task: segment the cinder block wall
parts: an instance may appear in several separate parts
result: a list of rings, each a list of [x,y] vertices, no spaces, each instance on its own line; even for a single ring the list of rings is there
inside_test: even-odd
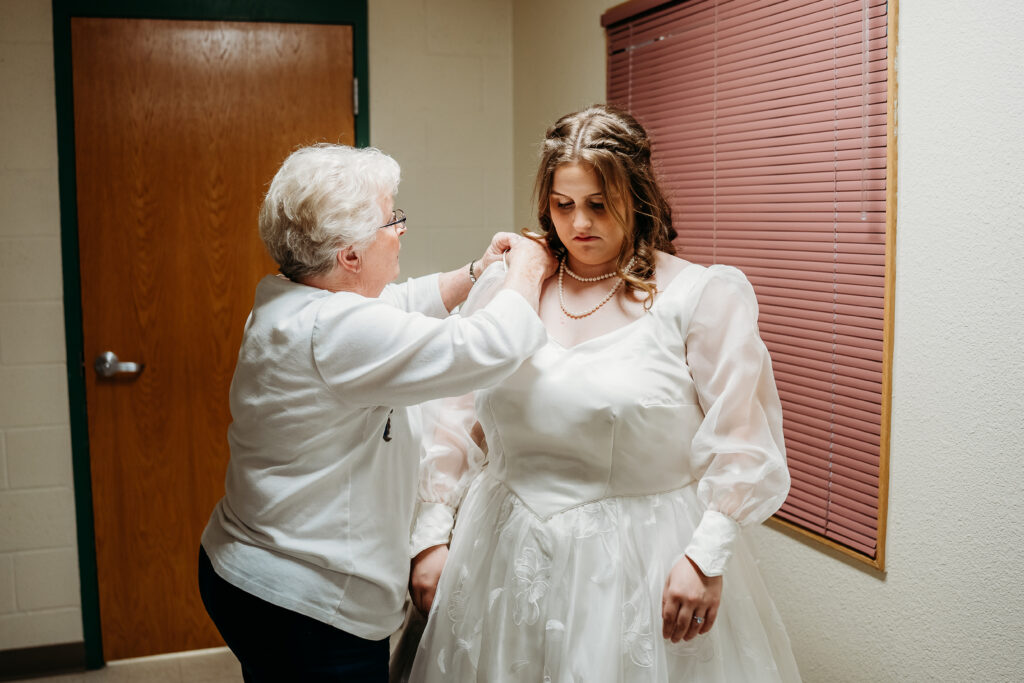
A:
[[[0,6],[0,127],[0,650],[79,641],[82,634],[67,398],[57,177],[57,161],[51,6],[46,0],[5,0]]]

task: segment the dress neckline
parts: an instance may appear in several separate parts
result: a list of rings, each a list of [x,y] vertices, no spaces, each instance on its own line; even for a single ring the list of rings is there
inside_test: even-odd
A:
[[[552,336],[550,332],[545,328],[549,343],[564,351],[576,351],[584,347],[600,341],[606,341],[631,330],[652,317],[655,309],[684,273],[696,265],[688,261],[686,266],[673,276],[664,289],[659,292],[652,306],[637,318],[626,324],[572,345],[564,345]]]

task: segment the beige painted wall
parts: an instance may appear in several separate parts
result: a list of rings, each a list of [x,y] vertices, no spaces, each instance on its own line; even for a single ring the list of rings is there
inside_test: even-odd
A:
[[[619,2],[605,0],[514,0],[513,104],[514,174],[514,215],[517,228],[537,226],[531,196],[539,159],[540,143],[547,128],[563,115],[605,100],[605,80],[604,33],[599,20],[601,12]]]
[[[402,166],[403,178],[397,202],[409,215],[409,231],[403,239],[402,274],[412,276],[465,265],[482,253],[494,231],[511,229],[513,149],[512,140],[512,42],[511,0],[369,0],[371,109],[371,143],[394,156]]]
[[[1018,341],[1024,313],[1024,289],[1019,271],[1019,246],[1024,172],[1024,87],[1018,64],[1024,63],[1024,8],[1011,0],[966,6],[961,3],[900,0],[899,192],[891,482],[887,575],[881,576],[766,526],[746,533],[788,628],[805,680],[817,683],[931,681],[1018,681],[1024,679],[1024,590],[1019,583],[1024,560],[1024,450],[1021,424],[1024,364]],[[555,116],[604,98],[603,36],[598,18],[615,1],[566,0],[549,9],[543,0],[515,0],[514,84],[517,222],[529,213],[524,200],[536,165],[536,140]]]

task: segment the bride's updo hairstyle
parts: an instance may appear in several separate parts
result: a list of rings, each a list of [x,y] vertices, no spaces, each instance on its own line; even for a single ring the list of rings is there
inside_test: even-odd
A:
[[[617,269],[627,288],[637,296],[645,292],[644,308],[650,308],[656,288],[653,279],[655,268],[655,250],[675,254],[672,241],[677,235],[671,224],[671,209],[656,181],[651,162],[651,143],[644,128],[627,112],[608,105],[595,105],[584,110],[563,116],[546,133],[535,188],[538,219],[542,235],[553,254],[560,260],[566,258],[567,249],[558,236],[551,218],[549,200],[556,168],[569,163],[585,163],[594,169],[604,194],[606,207],[623,230],[625,238],[617,260]],[[630,259],[636,257],[630,272],[624,271]]]

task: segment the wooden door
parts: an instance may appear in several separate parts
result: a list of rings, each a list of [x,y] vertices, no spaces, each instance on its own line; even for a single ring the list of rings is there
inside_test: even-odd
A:
[[[261,197],[280,162],[296,147],[318,141],[354,143],[351,26],[77,18],[72,23],[75,141],[87,402],[103,651],[106,660],[222,645],[200,602],[195,576],[200,536],[215,502],[221,497],[227,459],[228,391],[242,331],[258,279],[275,270],[257,235],[257,213]],[[102,380],[93,369],[93,359],[109,350],[123,362],[145,363],[141,373]]]

